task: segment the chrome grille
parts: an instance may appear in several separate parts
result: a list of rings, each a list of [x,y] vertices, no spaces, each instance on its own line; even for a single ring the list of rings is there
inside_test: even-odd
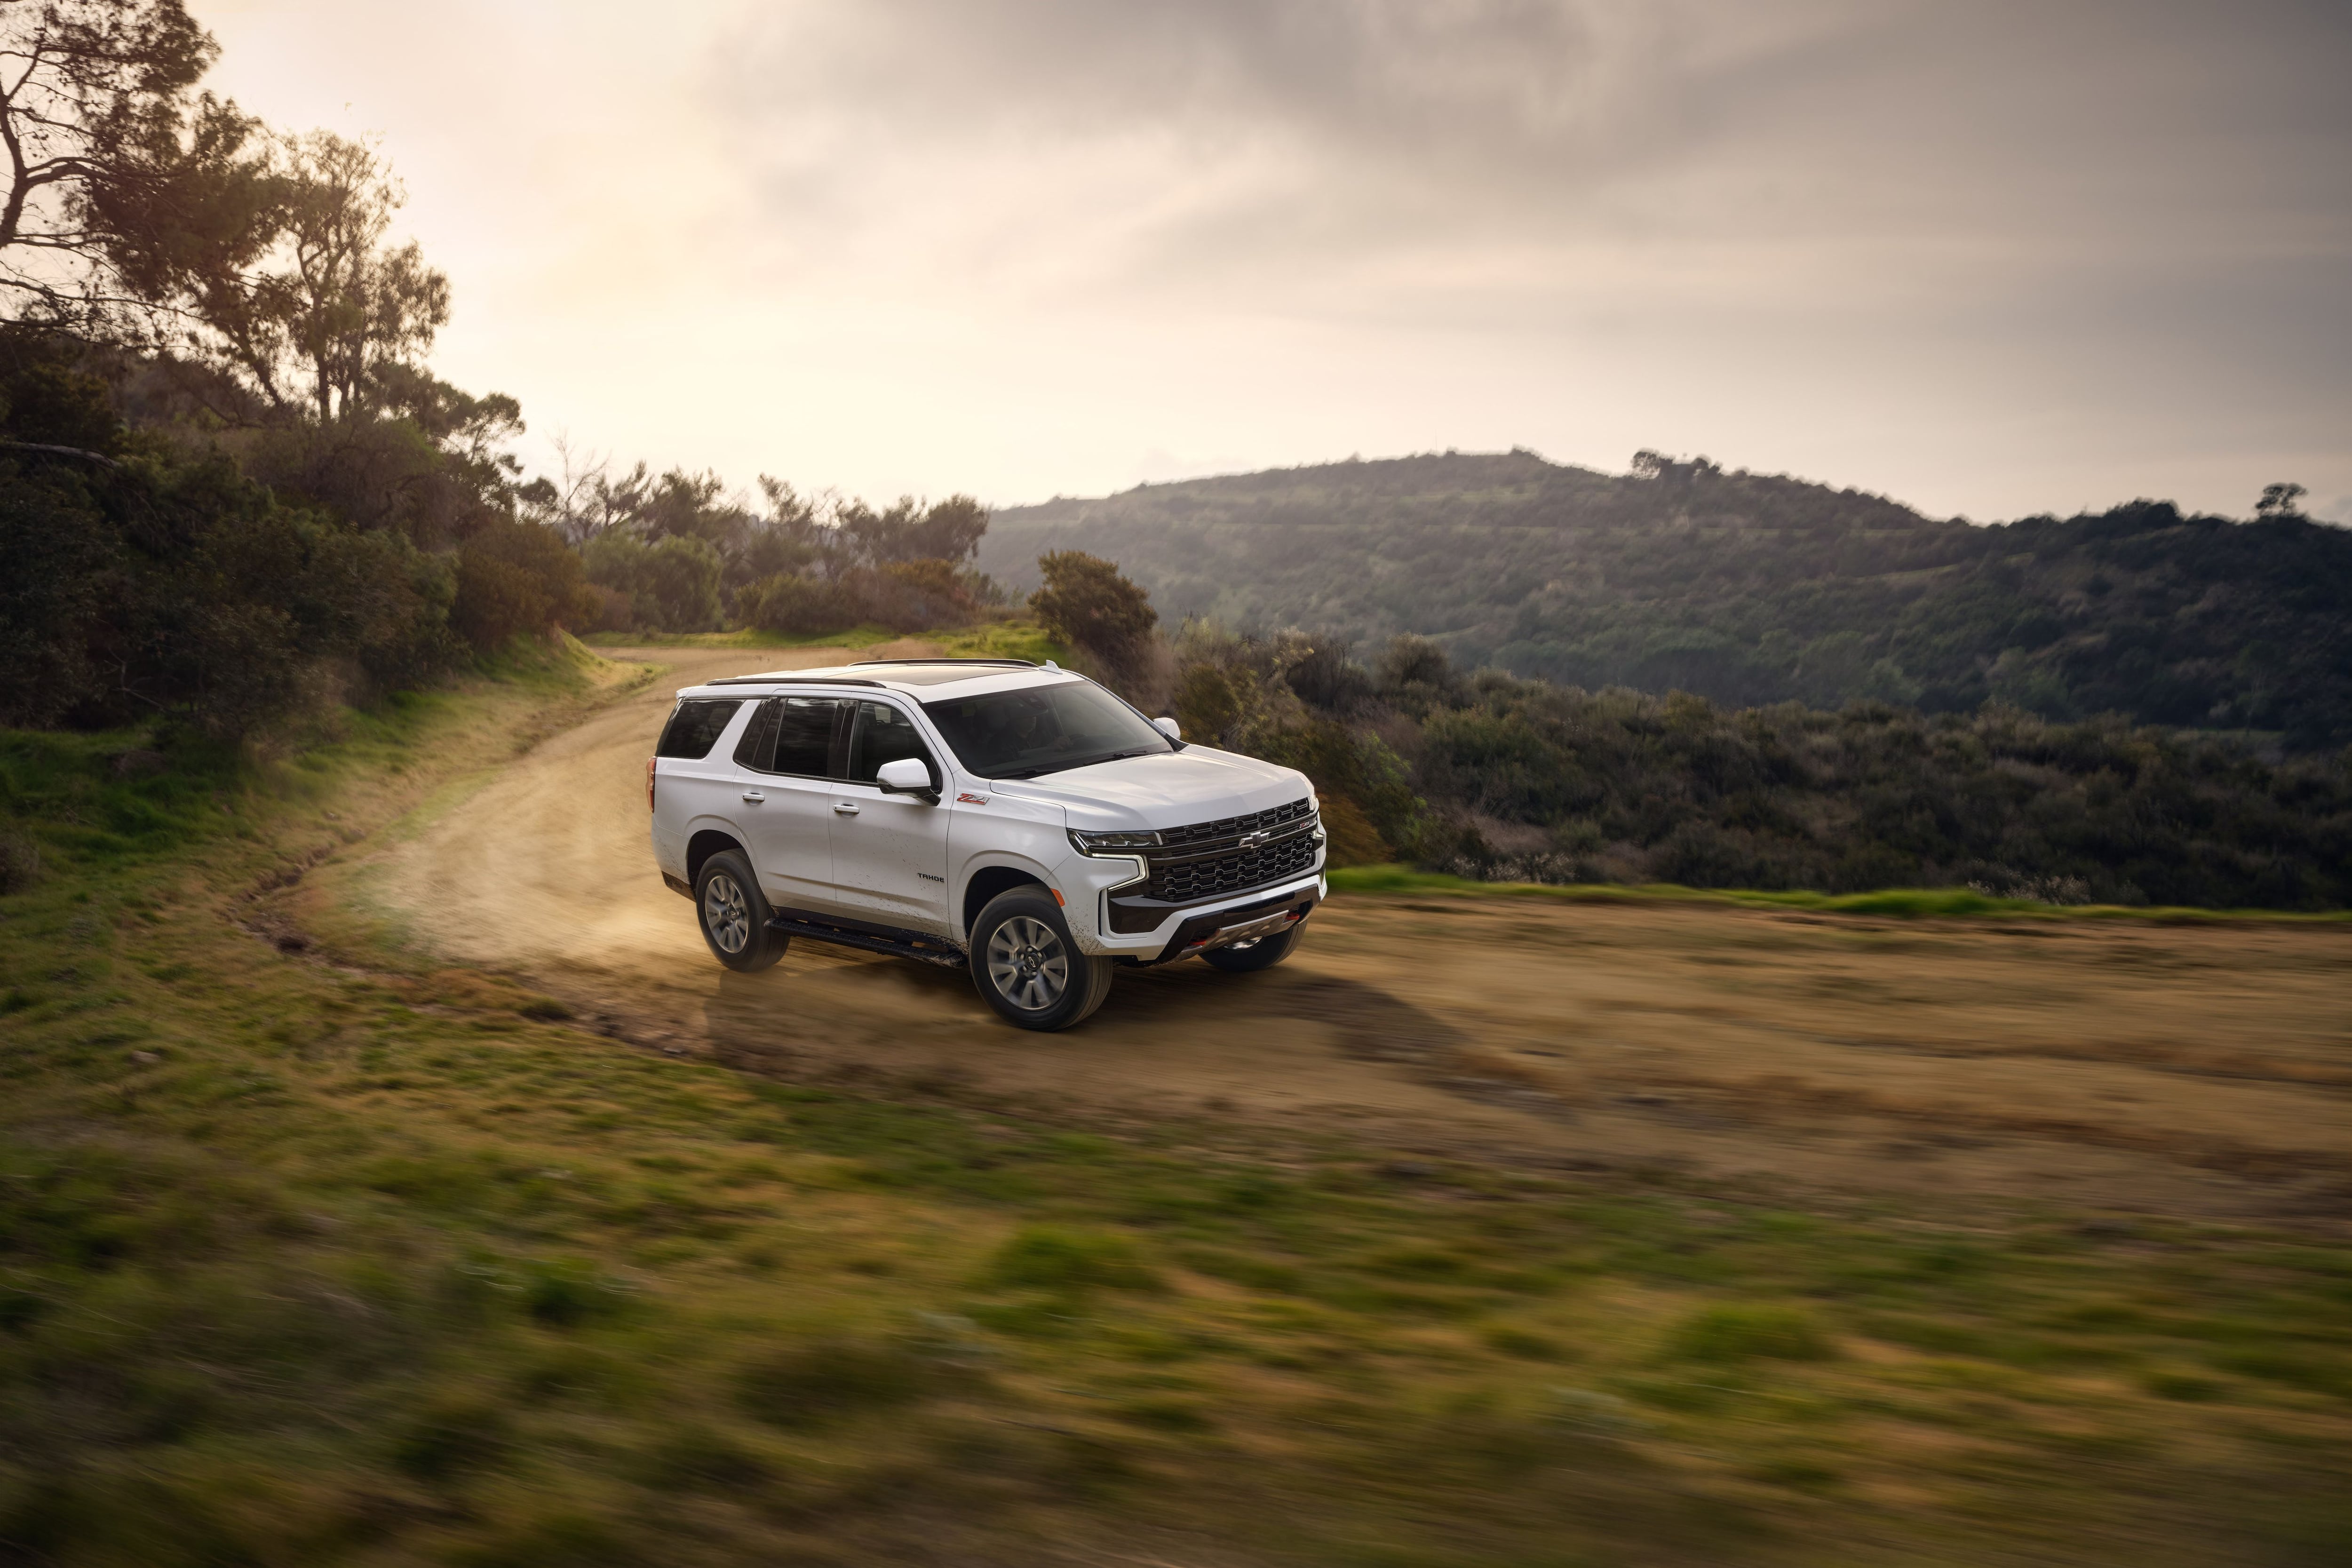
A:
[[[1251,832],[1275,829],[1311,817],[1314,814],[1310,799],[1304,798],[1261,812],[1161,830],[1160,840],[1166,849],[1181,849],[1197,846],[1208,847],[1222,839],[1235,838]]]

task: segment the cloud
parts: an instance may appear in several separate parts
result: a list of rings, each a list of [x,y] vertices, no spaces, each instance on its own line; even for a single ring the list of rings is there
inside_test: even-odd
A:
[[[1643,445],[1815,475],[1986,518],[2161,493],[2234,511],[2281,476],[2336,495],[2352,481],[2352,9],[2294,0],[717,0],[661,14],[611,0],[223,1],[224,70],[250,108],[293,124],[346,117],[379,131],[418,198],[407,216],[458,290],[445,363],[460,379],[518,392],[534,421],[619,450],[879,493],[975,488],[1001,500],[1122,486],[1193,453],[1268,465],[1459,444],[1615,463]]]
[[[2339,78],[2348,27],[2319,8],[2254,5],[2231,11],[2165,5],[1695,3],[1691,0],[870,0],[856,6],[787,6],[748,20],[714,51],[715,111],[740,121],[766,199],[855,252],[866,237],[923,237],[982,256],[1021,233],[1069,261],[1148,282],[1157,272],[1227,282],[1256,267],[1340,260],[1358,272],[1423,258],[1406,275],[1482,284],[1530,264],[1514,244],[1587,276],[1596,241],[1676,292],[1710,275],[1771,276],[1790,262],[1857,279],[1924,260],[1939,275],[2130,266],[2135,247],[2218,258],[2302,248],[2340,257],[2352,228],[2352,170]],[[1040,268],[1059,288],[1076,268]]]

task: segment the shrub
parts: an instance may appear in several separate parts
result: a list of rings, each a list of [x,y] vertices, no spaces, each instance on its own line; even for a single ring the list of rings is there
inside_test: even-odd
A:
[[[640,624],[666,631],[692,632],[717,629],[722,618],[720,589],[725,565],[716,547],[698,538],[673,534],[649,544],[632,533],[612,529],[592,540],[582,553],[590,583],[629,595],[634,618]]]
[[[1175,715],[1186,738],[1208,745],[1223,745],[1243,710],[1228,674],[1213,665],[1203,663],[1186,666],[1179,677],[1174,698]]]
[[[1198,738],[1305,771],[1327,802],[1346,796],[1397,856],[1465,876],[1511,881],[1645,883],[1845,894],[1969,886],[1987,899],[2027,898],[2065,902],[2315,910],[2352,905],[2352,754],[2268,760],[2229,739],[2127,725],[2113,717],[2062,725],[1993,704],[1964,719],[1857,701],[1832,714],[1790,703],[1740,711],[1683,692],[1586,691],[1483,669],[1461,677],[1426,640],[1393,644],[1372,672],[1343,677],[1297,633],[1241,638],[1194,621],[1178,641],[1180,708],[1189,728],[1226,722],[1226,733]]]
[[[546,635],[560,626],[590,627],[604,607],[603,598],[585,583],[581,561],[551,529],[534,523],[493,518],[459,546],[456,574],[456,597],[451,612],[451,625],[478,650],[490,651],[519,634]]]
[[[744,626],[790,636],[822,636],[852,628],[860,622],[859,606],[839,582],[802,574],[777,574],[747,585],[737,592],[735,618]]]
[[[1328,863],[1334,868],[1381,864],[1393,859],[1393,853],[1360,808],[1343,794],[1319,795],[1320,813],[1328,839],[1327,848]]]
[[[1158,616],[1145,591],[1121,574],[1115,563],[1077,551],[1050,552],[1038,560],[1045,583],[1032,597],[1030,605],[1054,637],[1103,662],[1117,680],[1130,679],[1147,668]]]
[[[952,563],[942,559],[891,563],[877,567],[848,567],[829,577],[801,574],[777,574],[747,585],[737,592],[735,619],[741,625],[793,636],[824,636],[865,625],[878,625],[901,632],[927,631],[970,623],[979,609],[970,584]]]
[[[404,528],[364,528],[296,485],[274,492],[226,450],[124,426],[103,382],[75,368],[73,346],[13,330],[0,335],[0,436],[14,444],[0,471],[0,664],[14,677],[0,692],[0,722],[104,727],[154,719],[159,711],[229,738],[327,692],[354,673],[378,690],[414,684],[445,668],[460,650],[446,628],[457,585],[454,561],[420,549]],[[270,440],[323,447],[366,433],[302,429],[275,433]],[[415,431],[385,439],[415,447],[428,464],[443,458]]]

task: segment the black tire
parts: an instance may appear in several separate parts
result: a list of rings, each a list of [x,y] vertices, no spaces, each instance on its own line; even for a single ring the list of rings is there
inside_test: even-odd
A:
[[[713,955],[725,966],[740,973],[755,973],[773,965],[785,952],[790,937],[769,927],[772,910],[744,855],[731,849],[711,855],[698,870],[693,889],[698,926]]]
[[[1281,963],[1295,948],[1303,929],[1302,924],[1295,924],[1281,931],[1245,942],[1207,950],[1202,955],[1204,962],[1223,973],[1243,973],[1262,971]]]
[[[1022,1028],[1045,1031],[1066,1029],[1082,1021],[1100,1006],[1110,988],[1114,961],[1080,952],[1055,900],[1045,888],[1032,884],[1008,889],[986,905],[971,931],[970,967],[977,990],[1002,1016]]]

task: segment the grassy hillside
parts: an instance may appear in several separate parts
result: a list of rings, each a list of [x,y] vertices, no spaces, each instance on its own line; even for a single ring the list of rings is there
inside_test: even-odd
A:
[[[2278,1236],[2153,1221],[2078,1230],[2063,1215],[1934,1215],[1703,1187],[1663,1173],[1573,1174],[1427,1155],[1402,1163],[1334,1133],[1180,1118],[1082,1126],[1051,1104],[985,1102],[946,1083],[761,1080],[606,1038],[512,980],[362,945],[331,949],[286,922],[277,892],[597,703],[615,672],[559,661],[336,721],[339,735],[259,766],[220,752],[143,755],[136,735],[5,737],[7,831],[42,848],[42,869],[0,909],[0,1553],[58,1564],[564,1564],[1131,1560],[1386,1564],[2078,1560],[2322,1562],[2347,1539],[2337,1474],[2352,1376],[2341,1331],[2347,1274],[2340,1248]]]
[[[2059,725],[1996,704],[1967,716],[1858,702],[1832,713],[1792,704],[1729,711],[1689,694],[1591,693],[1487,669],[1465,677],[1426,639],[1398,638],[1369,669],[1294,635],[1240,639],[1195,626],[1181,639],[1173,707],[1188,736],[1300,767],[1316,782],[1341,864],[1409,858],[1428,868],[1505,881],[1685,886],[1841,894],[1943,887],[2050,902],[2324,910],[2352,906],[2352,752],[2263,761],[2232,742],[2105,719]]]
[[[1780,478],[1674,462],[1621,478],[1512,453],[1356,462],[1139,488],[1104,500],[1065,500],[996,513],[980,554],[982,569],[1025,588],[1045,549],[1079,548],[1119,562],[1169,616],[1204,616],[1242,629],[1304,626],[1368,644],[1407,631],[1437,637],[1456,658],[1585,688],[1682,689],[1735,707],[1795,700],[1830,708],[1861,698],[1956,712],[1994,697],[2053,720],[2117,711],[2143,723],[2259,731],[2302,749],[2352,743],[2352,532],[2294,519],[2243,524],[2141,501],[2104,514],[1986,527],[1929,519],[1886,499]]]

